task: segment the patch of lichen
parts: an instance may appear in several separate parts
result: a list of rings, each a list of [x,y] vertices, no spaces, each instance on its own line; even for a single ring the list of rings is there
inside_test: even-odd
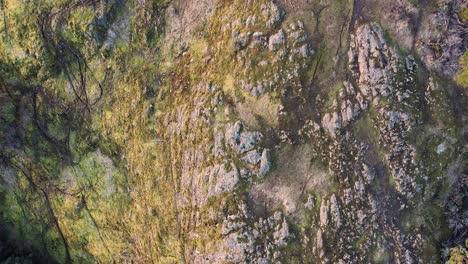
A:
[[[72,71],[77,69],[78,65],[73,62],[78,60],[73,53],[81,52],[85,58],[94,55],[96,51],[91,44],[93,42],[87,36],[90,22],[94,15],[92,7],[77,1],[64,1],[51,2],[47,1],[24,2],[11,6],[7,3],[2,11],[4,16],[8,18],[1,26],[4,30],[2,38],[4,60],[22,64],[20,71],[29,81],[35,81],[36,84],[49,83],[62,79],[67,66]],[[61,19],[66,19],[66,23],[57,23]],[[57,48],[58,43],[63,46],[61,50]],[[64,89],[63,85],[57,86]]]
[[[298,237],[302,237],[302,235],[301,230],[297,229],[295,225],[290,225],[290,229],[294,237],[294,239],[289,239],[289,240],[286,245],[279,248],[277,251],[281,253],[279,258],[278,258],[280,262],[285,263],[304,263],[305,259],[303,254],[304,250],[303,246],[298,238]]]
[[[29,243],[33,242],[33,248],[44,249],[57,261],[62,262],[65,258],[65,249],[58,231],[64,235],[72,258],[78,261],[90,262],[94,258],[110,261],[121,256],[122,252],[126,250],[128,241],[126,234],[121,232],[121,227],[125,226],[126,207],[127,203],[125,181],[122,180],[122,174],[113,166],[111,161],[100,153],[95,153],[83,158],[79,164],[69,166],[61,171],[60,177],[50,174],[50,164],[43,162],[38,163],[21,157],[12,160],[13,168],[20,171],[16,178],[15,184],[7,195],[6,200],[1,202],[8,205],[2,212],[2,220],[15,226],[21,238]],[[56,218],[58,224],[48,222]]]
[[[450,254],[449,259],[447,262],[447,264],[457,264],[465,262],[468,257],[468,240],[465,239],[465,245],[461,245],[450,249]]]
[[[128,239],[114,227],[124,226],[124,222],[122,207],[129,203],[125,197],[127,191],[125,181],[117,170],[105,172],[103,168],[112,168],[112,163],[109,159],[104,165],[98,158],[85,154],[97,148],[84,142],[83,134],[89,136],[90,130],[74,128],[73,138],[70,142],[74,160],[72,164],[63,161],[63,153],[59,152],[54,144],[45,140],[33,140],[38,137],[42,139],[34,124],[29,124],[24,132],[24,151],[11,157],[11,161],[6,164],[19,172],[16,176],[14,185],[7,191],[7,199],[1,201],[3,207],[10,209],[2,210],[2,221],[12,225],[14,229],[19,230],[17,238],[24,240],[28,243],[38,241],[30,246],[40,251],[46,250],[55,260],[60,262],[64,261],[64,246],[58,233],[58,228],[52,221],[52,214],[58,221],[60,230],[65,235],[72,258],[81,261],[90,262],[92,258],[91,254],[100,259],[109,259],[119,256],[128,245],[122,246],[124,239],[128,244]],[[85,213],[76,213],[82,209],[82,199],[86,199],[88,204],[88,210],[93,212],[93,216],[97,224],[93,224]],[[107,180],[112,179],[120,189],[110,196],[102,194],[111,186],[115,184]],[[104,244],[110,248],[112,253],[94,247]],[[103,238],[97,238],[96,232],[98,228],[106,231],[101,231]],[[13,153],[6,148],[1,154],[9,156]],[[110,228],[106,227],[116,221],[123,221]],[[23,109],[21,114],[27,114],[27,110]],[[47,202],[51,207],[48,213]],[[89,256],[82,260],[83,255]],[[82,242],[87,241],[86,247]],[[104,183],[105,173],[107,178]]]

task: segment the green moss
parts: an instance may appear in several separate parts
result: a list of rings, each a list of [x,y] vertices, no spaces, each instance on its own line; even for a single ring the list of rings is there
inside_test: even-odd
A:
[[[341,81],[334,84],[332,89],[329,91],[327,96],[325,97],[327,98],[325,103],[324,105],[324,109],[328,109],[332,107],[333,103],[338,96],[340,91],[343,89],[343,84]],[[339,110],[339,105],[338,108]]]
[[[303,246],[297,241],[289,241],[289,242],[284,248],[280,250],[281,254],[280,261],[282,263],[292,263],[290,264],[298,263],[296,264],[304,263],[303,254]]]
[[[15,116],[16,110],[15,106],[12,101],[7,101],[0,106],[0,117],[1,117],[7,122],[12,122],[15,120]]]
[[[419,1],[417,0],[410,0],[410,2],[409,0],[410,4],[414,6],[414,7],[418,7],[419,3]]]
[[[383,147],[380,143],[380,136],[378,131],[376,127],[376,119],[375,114],[372,109],[369,114],[365,113],[353,124],[353,130],[358,137],[362,137],[369,140],[380,161],[385,161],[385,151]]]
[[[466,22],[468,19],[468,8],[464,7],[460,12],[460,16],[463,21]]]
[[[320,207],[322,203],[322,194],[318,192],[316,193],[315,194],[315,208],[317,208],[317,210],[320,210]]]
[[[458,73],[457,78],[457,83],[461,86],[466,88],[467,86],[468,88],[468,52],[465,51],[463,55],[460,59],[460,64],[462,68],[462,70]],[[467,12],[468,14],[468,11],[466,11]]]
[[[359,250],[362,244],[366,242],[367,238],[368,240],[367,234],[364,234],[362,235],[354,242],[353,247],[354,249]]]

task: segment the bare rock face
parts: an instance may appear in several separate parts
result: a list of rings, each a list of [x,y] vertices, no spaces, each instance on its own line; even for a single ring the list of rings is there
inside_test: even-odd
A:
[[[372,102],[373,105],[377,105],[381,97],[387,97],[393,88],[392,86],[395,81],[395,76],[397,72],[397,62],[399,58],[397,51],[393,48],[388,46],[384,38],[383,32],[380,26],[376,23],[373,23],[360,27],[356,30],[356,35],[352,36],[350,48],[348,55],[350,68],[359,83],[359,88],[368,101]]]
[[[362,110],[367,110],[368,104],[361,92],[356,90],[352,84],[345,81],[343,84],[343,88],[333,102],[331,109],[332,113],[328,112],[323,116],[322,121],[322,125],[327,131],[331,137],[335,137],[340,131],[347,128],[352,121],[358,117]]]
[[[233,190],[239,179],[239,174],[234,164],[230,164],[230,169],[226,168],[229,166],[222,165],[213,167],[210,172],[210,177],[209,186],[211,187],[208,192],[208,196],[220,195],[220,194],[231,191]]]
[[[256,150],[252,150],[248,152],[247,152],[245,156],[242,159],[248,163],[254,165],[258,164],[259,160],[260,162],[261,157],[258,151]]]
[[[176,44],[183,44],[189,41],[191,36],[198,25],[199,25],[211,15],[215,9],[215,1],[211,0],[203,0],[195,2],[183,0],[175,2],[168,8],[166,9],[167,29],[166,28],[167,33],[166,37],[168,41],[172,41]]]
[[[222,232],[227,236],[223,241],[226,254],[223,261],[240,262],[268,263],[268,261],[275,260],[279,255],[279,250],[283,247],[287,245],[287,241],[292,237],[286,220],[281,212],[277,212],[265,219],[260,218],[251,226],[244,224],[241,220],[251,217],[250,213],[245,211],[240,215],[229,215],[223,225]],[[270,237],[272,240],[262,240],[266,237]]]
[[[341,116],[336,112],[332,112],[334,113],[326,113],[323,118],[322,121],[322,126],[326,128],[332,137],[334,137],[338,129],[340,129],[342,126]]]
[[[414,170],[416,164],[415,155],[415,148],[409,144],[407,139],[417,121],[413,115],[414,109],[412,105],[417,104],[419,99],[412,89],[414,80],[415,60],[410,56],[404,59],[396,49],[388,45],[381,28],[378,24],[372,23],[358,28],[349,52],[350,64],[350,69],[357,81],[359,89],[366,101],[379,111],[376,122],[379,126],[380,139],[385,147],[390,151],[386,158],[387,163],[391,169],[397,184],[397,189],[409,199],[413,197],[416,189],[415,182],[416,175]],[[403,104],[408,111],[404,112],[391,110],[398,104]],[[401,101],[408,100],[406,104]],[[385,103],[380,102],[385,99]]]

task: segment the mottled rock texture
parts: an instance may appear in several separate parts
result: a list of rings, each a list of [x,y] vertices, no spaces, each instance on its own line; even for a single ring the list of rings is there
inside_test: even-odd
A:
[[[83,1],[64,0],[23,2],[5,1],[0,11],[5,20],[0,29],[0,264],[35,260],[46,263],[458,263],[468,260],[466,143],[466,89],[455,81],[463,66],[458,62],[467,49],[468,6],[464,1],[302,0],[274,0],[193,1],[185,0]]]

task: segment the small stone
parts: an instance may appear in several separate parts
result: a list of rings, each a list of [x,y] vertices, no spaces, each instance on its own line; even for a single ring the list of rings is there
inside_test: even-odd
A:
[[[268,149],[264,149],[261,156],[259,174],[258,172],[259,177],[264,177],[269,171],[271,166],[270,161],[270,150]]]
[[[310,50],[309,52],[309,48],[307,44],[303,44],[305,45],[302,45],[299,49],[300,54],[305,58],[309,56]]]
[[[442,143],[438,145],[436,150],[437,154],[441,154],[442,153],[447,149],[446,142],[442,142]]]

